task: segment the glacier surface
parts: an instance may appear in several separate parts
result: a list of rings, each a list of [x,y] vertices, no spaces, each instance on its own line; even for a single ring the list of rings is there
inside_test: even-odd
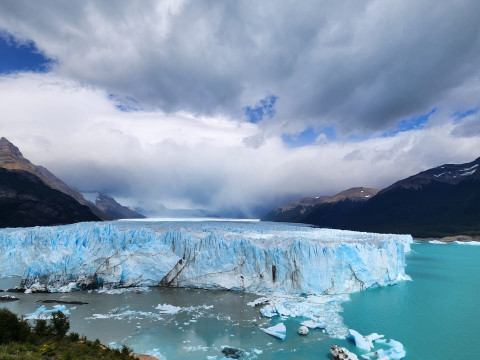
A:
[[[299,225],[276,223],[204,222],[145,222],[82,223],[63,226],[8,229],[0,229],[0,276],[22,276],[22,288],[32,291],[68,292],[73,290],[104,287],[111,288],[138,286],[167,286],[238,290],[261,293],[306,294],[343,294],[373,287],[394,284],[407,278],[405,274],[405,252],[409,251],[412,238],[408,235],[378,234],[315,228]]]

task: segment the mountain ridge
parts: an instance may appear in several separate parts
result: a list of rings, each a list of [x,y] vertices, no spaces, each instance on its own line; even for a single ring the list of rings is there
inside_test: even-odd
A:
[[[88,205],[86,199],[77,191],[69,186],[44,167],[35,165],[25,158],[18,148],[12,143],[4,137],[0,137],[0,167],[12,170],[25,170],[35,175],[44,181],[49,186],[54,189],[58,190],[76,199],[80,203],[84,205]]]
[[[358,231],[400,233],[408,233],[420,238],[441,237],[459,235],[480,235],[480,157],[471,162],[460,164],[446,164],[423,171],[394,183],[362,203],[356,203],[347,198],[330,204],[326,203],[318,204],[310,208],[302,215],[294,219],[294,222],[301,222],[318,226]],[[281,217],[272,221],[282,221]]]
[[[316,207],[322,204],[331,204],[340,203],[347,200],[354,202],[362,202],[376,195],[380,191],[376,189],[364,187],[355,187],[340,192],[331,196],[327,196],[307,197],[303,198],[298,201],[284,205],[278,207],[271,212],[262,217],[262,221],[302,222],[303,218],[310,212],[312,208]]]
[[[100,192],[82,192],[82,196],[94,204],[99,209],[104,213],[116,219],[128,219],[145,218],[145,216],[124,206],[119,203],[111,196],[107,194]]]
[[[85,205],[80,204],[77,200],[66,194],[58,190],[51,188],[43,182],[43,180],[28,171],[15,169],[7,169],[0,167],[0,227],[19,227],[42,226],[65,224],[84,221],[99,221],[100,219],[92,213],[90,209]]]
[[[0,137],[0,211],[1,215],[0,226],[5,227],[15,227],[65,224],[82,221],[98,221],[102,218],[94,213],[87,202],[81,194],[72,189],[44,167],[36,166],[23,156],[19,149],[4,137]]]

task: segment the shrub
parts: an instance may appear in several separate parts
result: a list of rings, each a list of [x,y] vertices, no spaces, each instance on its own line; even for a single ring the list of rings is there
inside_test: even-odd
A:
[[[73,352],[71,350],[67,350],[65,353],[59,356],[59,360],[74,360],[75,358]]]
[[[131,355],[129,354],[133,353],[133,349],[132,349],[125,345],[122,345],[121,352],[121,354],[126,355]]]
[[[69,337],[70,341],[76,342],[80,339],[80,335],[78,334],[79,333],[73,332],[69,334]]]
[[[49,343],[43,345],[40,351],[42,355],[47,356],[51,356],[55,355],[56,350],[56,346],[55,343]]]

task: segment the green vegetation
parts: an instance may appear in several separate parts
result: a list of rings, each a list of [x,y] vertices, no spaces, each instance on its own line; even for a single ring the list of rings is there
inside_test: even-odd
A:
[[[89,341],[85,337],[81,338],[78,333],[71,333],[67,335],[70,325],[67,317],[61,312],[53,313],[52,318],[48,323],[46,320],[36,320],[33,327],[26,321],[20,318],[15,314],[6,309],[0,309],[0,360],[34,359],[49,360],[101,359],[115,359],[126,360],[135,358],[131,355],[132,350],[125,346],[120,350],[116,350],[110,349],[102,345],[99,340]]]

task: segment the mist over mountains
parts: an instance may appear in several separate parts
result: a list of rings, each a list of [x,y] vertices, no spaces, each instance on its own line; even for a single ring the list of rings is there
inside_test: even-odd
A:
[[[261,220],[306,223],[321,227],[385,233],[407,233],[419,237],[440,237],[460,234],[467,235],[480,235],[480,157],[471,162],[462,164],[447,164],[423,171],[417,174],[398,181],[382,190],[356,186],[332,196],[312,196],[278,207],[264,216]],[[44,167],[34,165],[24,157],[18,148],[2,136],[0,140],[0,209],[1,215],[0,226],[8,227],[66,224],[75,222],[109,220],[124,218],[161,217],[219,217],[225,215],[216,211],[201,209],[171,209],[159,203],[139,203],[134,209],[121,205],[110,195],[100,192],[80,192],[70,187]],[[242,217],[242,212],[232,210],[232,217]]]
[[[112,197],[102,193],[93,202],[88,200],[78,191],[69,186],[44,167],[35,165],[23,156],[19,149],[4,137],[1,137],[0,145],[0,227],[25,227],[29,226],[66,224],[85,221],[111,220],[121,218],[131,218],[144,216],[118,204]]]

